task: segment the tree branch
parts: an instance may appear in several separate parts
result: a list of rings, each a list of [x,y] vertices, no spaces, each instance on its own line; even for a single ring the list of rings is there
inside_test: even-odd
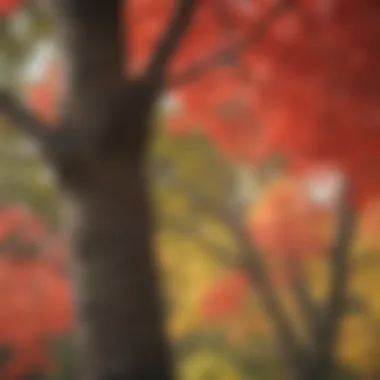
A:
[[[337,339],[338,331],[340,320],[344,313],[347,303],[348,280],[349,272],[349,251],[354,235],[356,224],[356,214],[350,203],[348,186],[345,187],[344,193],[341,199],[338,214],[338,229],[335,242],[332,247],[330,255],[330,264],[331,268],[330,279],[330,288],[319,326],[316,331],[318,347],[317,348],[317,355],[323,358],[327,361],[331,361],[335,344]]]
[[[83,155],[81,152],[83,145],[83,140],[87,141],[90,145],[91,141],[79,130],[75,130],[72,128],[64,128],[48,125],[38,120],[31,110],[25,107],[17,97],[8,92],[2,91],[0,94],[0,107],[1,115],[10,120],[12,124],[22,132],[39,144],[42,153],[50,163],[56,166],[60,162],[64,162],[74,156],[77,157]],[[75,164],[79,168],[79,161]]]
[[[276,332],[279,338],[287,349],[286,354],[291,362],[295,365],[300,365],[299,361],[303,360],[303,350],[299,343],[291,321],[290,321],[280,300],[273,286],[264,261],[261,255],[250,240],[248,242],[244,227],[230,215],[228,211],[218,209],[211,204],[213,203],[198,197],[193,199],[193,203],[195,207],[207,209],[213,214],[233,232],[238,242],[238,248],[234,264],[246,271],[253,285],[257,291],[258,296],[274,326]]]
[[[265,263],[261,255],[258,251],[248,239],[240,218],[234,218],[228,209],[223,209],[211,199],[207,199],[198,192],[193,190],[191,193],[191,201],[194,209],[207,212],[214,216],[229,229],[232,231],[238,243],[236,255],[231,264],[244,270],[248,275],[254,286],[257,291],[258,296],[274,326],[276,332],[281,342],[285,346],[289,361],[295,365],[301,365],[300,361],[303,361],[303,351],[298,340],[291,321],[290,321],[269,277]],[[175,184],[185,191],[189,191],[189,187],[180,185]]]
[[[292,256],[287,262],[288,271],[292,273],[292,277],[291,286],[293,294],[304,320],[306,325],[307,331],[309,333],[311,344],[314,344],[314,334],[316,325],[319,323],[320,311],[318,308],[316,302],[312,298],[309,291],[309,285],[306,278],[304,271],[300,262],[299,258]]]
[[[25,107],[18,98],[9,92],[3,91],[0,94],[0,105],[1,115],[9,119],[15,126],[28,135],[33,138],[39,141],[47,134],[47,131],[51,130],[51,127],[45,125],[37,119],[33,112]]]
[[[291,0],[278,0],[275,6],[272,7],[262,19],[253,26],[251,31],[243,38],[237,41],[234,41],[212,55],[195,63],[180,73],[171,78],[169,84],[173,87],[183,85],[191,81],[196,79],[212,68],[219,65],[219,66],[227,63],[244,49],[259,42],[271,24],[273,22],[288,9],[289,9],[292,2]]]
[[[186,31],[189,25],[195,10],[196,0],[177,0],[177,7],[166,31],[162,37],[161,41],[157,45],[147,69],[146,74],[147,77],[162,80],[166,66]]]
[[[238,232],[241,236],[239,240],[242,241],[242,247],[240,251],[241,266],[246,270],[253,284],[257,290],[257,294],[266,312],[273,323],[276,334],[280,341],[286,349],[285,355],[290,363],[295,366],[302,366],[304,351],[298,339],[291,320],[289,318],[273,286],[270,278],[268,274],[266,266],[260,254],[250,241],[249,243],[240,231]]]

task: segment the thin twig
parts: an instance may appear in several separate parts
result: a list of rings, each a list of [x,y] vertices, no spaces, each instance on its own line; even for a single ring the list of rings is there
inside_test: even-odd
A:
[[[347,303],[348,282],[350,261],[349,250],[354,237],[354,233],[356,225],[356,214],[350,202],[349,189],[347,185],[341,199],[340,206],[338,213],[338,229],[335,241],[332,247],[330,255],[330,287],[319,327],[316,331],[316,337],[318,344],[317,351],[317,355],[326,358],[327,361],[331,360],[338,333],[338,329],[341,318],[344,314]]]
[[[254,243],[248,240],[244,233],[243,228],[235,227],[235,232],[238,236],[238,239],[241,244],[241,248],[239,251],[241,264],[247,272],[253,284],[257,290],[257,294],[267,314],[272,321],[276,333],[280,341],[286,348],[285,354],[292,365],[297,366],[302,365],[304,350],[298,338],[292,322],[287,314],[283,305],[276,291],[273,286],[264,260],[261,254],[254,245]]]
[[[301,263],[299,257],[295,257],[293,255],[286,261],[287,270],[291,273],[292,277],[290,285],[296,302],[305,322],[307,331],[312,345],[314,342],[314,334],[316,325],[319,323],[320,311],[316,302],[312,298],[309,290],[309,285]]]

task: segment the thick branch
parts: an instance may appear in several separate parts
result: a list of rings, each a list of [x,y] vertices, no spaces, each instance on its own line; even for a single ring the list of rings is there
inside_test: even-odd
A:
[[[150,62],[148,66],[146,76],[162,80],[167,64],[178,46],[190,23],[195,9],[196,1],[194,0],[177,0],[177,8],[174,13],[168,27],[161,40],[158,44]]]
[[[32,111],[25,107],[17,97],[10,93],[5,91],[0,93],[0,105],[1,115],[10,120],[13,125],[37,143],[41,149],[41,152],[49,163],[56,167],[73,159],[84,156],[82,152],[85,140],[89,144],[92,142],[79,130],[75,130],[72,128],[59,128],[56,126],[51,126],[43,123],[34,115]],[[79,166],[79,161],[77,160],[74,165],[77,169]]]
[[[37,140],[41,140],[51,128],[50,128],[39,121],[33,113],[23,105],[17,97],[12,94],[8,92],[2,91],[0,94],[0,106],[1,114],[7,118],[18,128],[22,131],[27,134],[31,137]]]
[[[232,42],[212,55],[195,63],[180,73],[171,78],[170,83],[171,86],[178,86],[183,85],[191,81],[196,79],[215,66],[219,66],[228,63],[231,59],[235,59],[238,54],[246,48],[253,46],[259,42],[272,23],[290,7],[291,1],[289,0],[279,0],[274,7],[272,7],[260,21],[254,24],[251,31],[243,38],[237,41]]]

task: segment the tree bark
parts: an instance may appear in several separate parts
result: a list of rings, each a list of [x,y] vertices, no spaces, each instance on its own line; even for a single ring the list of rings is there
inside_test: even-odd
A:
[[[70,222],[74,273],[76,289],[79,330],[79,341],[81,349],[81,366],[84,371],[83,378],[91,380],[142,380],[154,378],[166,380],[171,379],[171,357],[164,327],[157,267],[154,253],[152,215],[149,203],[148,185],[145,174],[144,156],[153,104],[151,92],[140,82],[111,87],[108,82],[107,90],[93,86],[93,93],[85,97],[83,103],[77,96],[70,99],[75,105],[64,110],[62,130],[50,137],[45,153],[57,170],[61,184],[72,210],[72,217]]]
[[[159,281],[153,246],[153,233],[147,181],[145,174],[145,155],[149,140],[151,118],[159,93],[156,83],[143,78],[134,80],[124,77],[125,60],[121,27],[122,1],[112,0],[95,2],[88,0],[56,0],[57,21],[66,59],[66,91],[57,131],[47,136],[43,147],[46,156],[58,173],[59,180],[73,212],[70,223],[78,323],[81,367],[84,380],[125,380],[172,379],[172,363],[169,344],[165,332]]]
[[[152,227],[146,182],[141,168],[125,162],[114,162],[110,167],[95,168],[96,182],[88,186],[89,191],[74,199],[74,212],[72,237],[73,243],[74,263],[80,334],[80,341],[83,357],[82,367],[86,370],[85,377],[92,380],[119,379],[171,379],[171,374],[169,349],[164,330],[152,239]]]

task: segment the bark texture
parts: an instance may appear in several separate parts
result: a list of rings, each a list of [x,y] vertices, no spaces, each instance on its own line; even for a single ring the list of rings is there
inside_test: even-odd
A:
[[[82,367],[85,369],[85,379],[171,379],[171,360],[163,322],[157,274],[152,239],[152,227],[146,182],[142,174],[142,169],[122,160],[115,159],[111,164],[94,168],[93,182],[83,196],[76,196],[74,200],[74,227],[72,232],[76,289],[78,305]]]
[[[129,1],[55,0],[58,30],[64,49],[67,88],[63,101],[59,127],[56,132],[44,136],[43,148],[47,158],[57,170],[62,187],[74,211],[72,222],[72,242],[79,328],[80,358],[84,380],[125,380],[172,379],[172,360],[164,323],[164,312],[161,301],[158,271],[154,252],[152,214],[149,202],[148,185],[145,175],[145,155],[149,141],[151,118],[165,81],[166,66],[188,25],[195,5],[195,0],[181,0],[153,54],[147,70],[139,79],[127,77],[128,42],[123,40],[125,33],[125,14]]]
[[[56,0],[57,22],[66,60],[67,90],[63,100],[59,129],[45,138],[44,153],[57,170],[62,187],[74,211],[71,233],[79,328],[80,362],[84,380],[142,380],[155,379],[170,380],[172,376],[172,364],[169,345],[165,332],[158,274],[153,246],[153,230],[147,182],[145,176],[145,153],[149,140],[149,127],[162,82],[161,75],[132,80],[124,77],[125,56],[123,46],[121,19],[123,2],[114,0],[94,2],[87,0]]]

